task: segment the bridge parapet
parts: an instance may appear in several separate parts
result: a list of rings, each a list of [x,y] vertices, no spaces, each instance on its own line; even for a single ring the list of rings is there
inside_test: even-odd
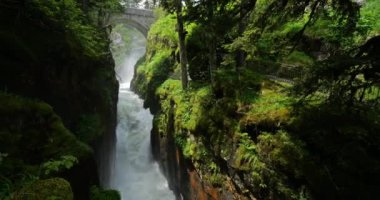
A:
[[[144,17],[153,18],[155,17],[153,12],[154,11],[145,9],[131,8],[126,8],[124,12],[125,14],[130,15],[142,16]]]

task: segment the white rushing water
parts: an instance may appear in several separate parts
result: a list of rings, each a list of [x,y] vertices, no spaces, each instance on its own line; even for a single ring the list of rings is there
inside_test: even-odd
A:
[[[116,136],[117,140],[116,144],[115,159],[111,165],[111,174],[109,178],[109,182],[107,187],[115,189],[119,191],[123,200],[174,200],[175,197],[172,191],[168,188],[168,184],[166,179],[160,171],[158,163],[154,161],[151,153],[150,134],[152,127],[152,121],[153,117],[148,110],[143,108],[143,101],[135,94],[130,89],[130,83],[132,79],[134,70],[134,66],[137,61],[145,52],[145,48],[140,46],[135,48],[127,55],[121,65],[116,68],[117,73],[120,85],[117,115],[118,121],[116,132]]]

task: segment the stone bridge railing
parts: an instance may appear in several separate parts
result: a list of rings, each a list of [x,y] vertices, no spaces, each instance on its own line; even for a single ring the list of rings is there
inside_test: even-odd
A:
[[[135,8],[126,8],[124,13],[128,15],[133,15],[143,17],[149,18],[153,18],[155,17],[153,11],[151,10]]]

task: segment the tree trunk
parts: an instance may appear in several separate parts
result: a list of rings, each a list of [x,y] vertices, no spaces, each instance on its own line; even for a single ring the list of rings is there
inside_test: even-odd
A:
[[[179,40],[180,61],[181,69],[181,75],[182,85],[183,89],[187,89],[188,84],[188,80],[187,63],[188,65],[186,49],[185,44],[185,35],[183,22],[182,13],[182,4],[181,0],[176,0],[177,25]]]
[[[211,32],[209,40],[208,51],[209,49],[209,67],[210,79],[212,86],[214,83],[214,74],[216,70],[216,37],[213,33],[214,30],[209,31]]]
[[[240,14],[238,26],[239,27],[238,32],[240,36],[242,36],[246,28],[244,19],[245,13],[246,12],[244,7],[245,3],[245,1],[243,0],[241,1],[240,10]],[[240,49],[237,52],[237,58],[236,67],[236,71],[239,72],[239,68],[242,68],[244,66],[245,56],[244,52]]]
[[[82,0],[82,9],[85,14],[88,14],[88,8],[89,0]]]
[[[209,57],[209,64],[210,78],[211,84],[213,87],[215,82],[214,79],[214,74],[216,70],[217,66],[216,59],[216,48],[217,42],[216,38],[217,36],[215,32],[214,24],[213,19],[214,21],[214,10],[213,1],[209,1],[208,8],[208,22],[209,20],[208,27],[209,33],[206,35],[208,35],[209,45],[208,43]]]

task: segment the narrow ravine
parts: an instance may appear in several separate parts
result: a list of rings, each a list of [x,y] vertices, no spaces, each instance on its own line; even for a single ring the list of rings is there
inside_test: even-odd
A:
[[[158,163],[153,160],[150,141],[150,133],[152,126],[152,121],[153,117],[148,110],[143,108],[143,100],[130,90],[130,83],[132,79],[134,70],[134,66],[139,58],[145,53],[145,47],[139,43],[131,41],[133,49],[124,58],[121,66],[116,66],[116,71],[120,85],[117,113],[118,122],[116,132],[117,143],[116,143],[115,160],[110,163],[111,167],[111,174],[109,178],[109,182],[104,184],[108,187],[119,191],[123,200],[170,200],[175,199],[173,192],[168,188],[168,184],[166,179],[160,170]]]

